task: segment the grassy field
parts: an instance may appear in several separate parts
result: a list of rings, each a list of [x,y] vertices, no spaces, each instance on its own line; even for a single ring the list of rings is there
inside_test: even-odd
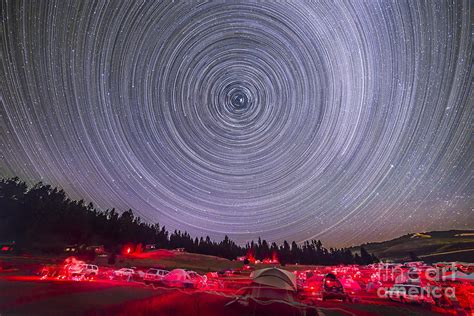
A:
[[[155,267],[160,267],[169,270],[177,268],[192,270],[200,273],[204,273],[214,271],[218,271],[226,269],[243,267],[241,262],[231,261],[223,258],[212,256],[191,253],[170,251],[168,250],[158,250],[148,253],[144,253],[139,255],[123,256],[118,256],[116,266],[135,266],[140,268]],[[101,265],[107,265],[107,258],[98,258],[95,262]]]
[[[181,268],[195,271],[200,273],[204,273],[229,269],[233,269],[242,268],[244,264],[238,261],[233,261],[218,257],[184,252],[176,252],[165,250],[160,250],[153,252],[156,255],[145,256],[120,256],[116,265],[121,266],[152,267],[161,267],[170,270],[177,268]],[[305,269],[313,269],[315,265],[298,265],[290,264],[283,267],[285,269],[289,271],[293,271]],[[256,269],[260,269],[277,266],[277,267],[281,267],[280,265],[270,264],[260,264],[251,265]],[[96,261],[103,266],[106,261],[105,259],[99,260]]]

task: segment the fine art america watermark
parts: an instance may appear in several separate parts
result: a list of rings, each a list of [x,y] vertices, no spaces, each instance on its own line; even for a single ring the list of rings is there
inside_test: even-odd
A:
[[[453,264],[450,264],[443,267],[428,267],[425,269],[421,269],[414,267],[408,269],[401,266],[393,266],[385,268],[379,267],[377,275],[381,283],[388,282],[395,282],[394,286],[389,288],[381,286],[377,290],[377,295],[382,298],[385,297],[400,298],[415,297],[421,299],[431,298],[438,300],[444,297],[455,298],[455,288],[447,285],[451,282],[457,281],[456,276],[457,267]],[[439,282],[443,282],[446,286],[438,286]],[[422,286],[420,280],[423,280],[423,284],[429,284]]]

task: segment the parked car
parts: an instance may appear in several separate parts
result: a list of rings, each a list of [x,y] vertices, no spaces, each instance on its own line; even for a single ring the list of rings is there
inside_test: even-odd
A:
[[[145,272],[144,272],[136,267],[131,267],[130,270],[131,268],[134,272],[134,278],[135,278],[143,280],[144,276],[145,276]]]
[[[350,301],[350,300],[349,296],[345,293],[343,286],[341,283],[334,274],[330,273],[325,276],[323,280],[322,293],[322,297],[323,301],[331,299],[341,300],[345,302],[346,301]]]
[[[169,271],[160,269],[152,268],[151,268],[144,274],[143,279],[143,280],[146,285],[155,284],[155,285],[161,282],[165,276],[169,273]]]
[[[69,274],[72,278],[77,279],[92,279],[98,276],[99,270],[98,266],[97,265],[87,264],[76,264],[78,265],[73,265],[69,267]]]
[[[115,270],[113,273],[114,278],[115,277],[125,277],[132,276],[134,274],[134,270],[133,270],[130,268],[122,268],[118,270]]]
[[[111,276],[112,279],[125,279],[129,281],[135,279],[136,279],[140,280],[144,278],[145,274],[143,271],[139,270],[135,267],[130,267],[132,268],[122,268],[118,270],[113,271],[112,275]]]
[[[134,274],[134,270],[133,270],[129,268],[121,268],[121,269],[113,271],[111,275],[110,276],[111,279],[120,279],[130,281],[133,279]]]
[[[414,284],[395,284],[392,288],[386,291],[385,296],[390,299],[396,301],[404,303],[416,303],[424,305],[425,304],[433,304],[435,303],[433,299],[426,289],[418,285]]]
[[[195,288],[200,288],[206,286],[207,276],[202,276],[197,273],[193,271],[187,271],[188,276],[192,283],[192,287]]]

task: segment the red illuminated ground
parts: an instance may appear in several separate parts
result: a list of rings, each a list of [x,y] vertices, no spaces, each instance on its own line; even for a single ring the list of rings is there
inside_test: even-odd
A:
[[[0,281],[0,310],[3,315],[34,314],[38,315],[57,314],[67,315],[72,313],[85,314],[98,311],[112,314],[119,313],[131,314],[138,313],[153,313],[159,311],[159,315],[224,315],[241,315],[247,313],[246,309],[240,306],[228,307],[224,305],[233,299],[222,294],[214,294],[200,291],[171,289],[163,288],[153,289],[137,283],[119,283],[112,281],[77,282],[73,281],[41,281],[37,278],[2,277]],[[374,313],[381,315],[438,315],[439,313],[432,312],[417,306],[404,306],[400,304],[370,299],[360,304],[345,304],[337,302],[321,303],[318,309],[326,315],[370,315]],[[268,306],[269,313],[275,312],[272,306]]]
[[[238,280],[244,284],[249,281],[248,275],[225,279],[226,287],[219,289],[209,288],[205,290],[184,290],[161,287],[156,288],[148,287],[139,282],[129,282],[108,280],[78,281],[41,280],[32,273],[40,266],[36,258],[11,259],[20,268],[0,273],[0,315],[60,315],[83,314],[137,315],[224,315],[228,316],[239,315],[297,315],[299,310],[286,304],[277,303],[261,306],[257,304],[249,306],[243,306],[238,303],[225,306],[232,301],[239,286]],[[355,303],[330,302],[314,301],[314,307],[307,307],[307,311],[316,312],[320,315],[456,315],[455,311],[444,310],[436,307],[424,307],[416,305],[398,303],[379,298],[374,294],[360,294]]]

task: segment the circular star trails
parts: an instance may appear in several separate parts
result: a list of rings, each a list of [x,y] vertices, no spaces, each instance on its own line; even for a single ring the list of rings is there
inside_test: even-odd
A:
[[[1,1],[0,176],[19,176],[31,183],[41,181],[64,188],[72,197],[90,201],[102,208],[132,209],[143,219],[190,232],[194,236],[208,235],[217,239],[226,234],[239,243],[261,236],[270,241],[318,239],[333,247],[389,238],[412,231],[474,227],[472,167],[473,163],[472,14],[470,1],[364,1],[274,2],[176,3],[153,1],[5,1]]]

